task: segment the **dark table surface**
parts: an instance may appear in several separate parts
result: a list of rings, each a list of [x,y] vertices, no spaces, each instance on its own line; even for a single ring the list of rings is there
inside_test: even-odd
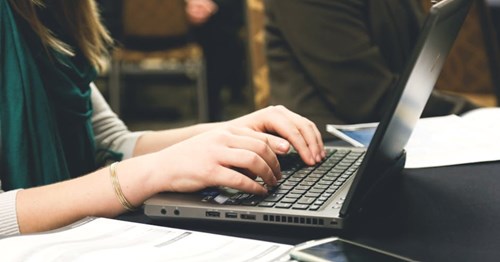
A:
[[[406,169],[390,188],[378,196],[365,213],[353,222],[349,230],[343,231],[268,225],[254,225],[243,223],[223,223],[186,220],[151,220],[139,212],[123,215],[118,219],[165,226],[277,242],[295,245],[304,241],[332,236],[339,236],[421,261],[500,261],[500,162],[485,163],[424,169]]]

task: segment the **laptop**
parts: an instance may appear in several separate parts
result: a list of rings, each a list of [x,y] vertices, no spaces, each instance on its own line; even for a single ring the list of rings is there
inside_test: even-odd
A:
[[[421,33],[405,70],[391,93],[392,97],[386,105],[385,112],[370,143],[367,148],[347,147],[326,147],[328,158],[316,166],[305,166],[296,153],[279,157],[283,176],[276,188],[271,189],[268,196],[257,196],[229,189],[210,188],[194,193],[160,193],[147,200],[144,206],[145,215],[153,219],[170,219],[175,218],[241,222],[308,227],[331,228],[340,229],[344,228],[349,217],[363,209],[371,197],[372,192],[401,172],[404,167],[405,157],[404,148],[419,118],[437,80],[445,60],[470,8],[472,0],[443,0],[433,5],[423,25]]]

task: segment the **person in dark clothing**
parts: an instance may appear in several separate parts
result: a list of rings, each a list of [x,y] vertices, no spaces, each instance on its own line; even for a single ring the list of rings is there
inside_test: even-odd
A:
[[[202,46],[206,61],[208,93],[209,117],[209,121],[218,121],[223,120],[224,116],[223,111],[223,102],[221,98],[222,88],[227,87],[230,89],[231,101],[242,102],[244,98],[243,93],[243,88],[245,84],[245,69],[244,65],[245,55],[245,48],[240,34],[244,23],[244,1],[240,0],[187,0],[186,10],[189,20],[193,26],[193,31],[196,41]]]
[[[284,105],[314,121],[326,139],[333,138],[325,130],[325,124],[346,124],[379,121],[385,104],[414,47],[424,16],[424,11],[419,0],[293,0],[266,0],[267,22],[266,26],[267,52],[271,86],[271,103]],[[445,94],[435,90],[432,94],[423,113],[423,117],[451,114],[459,114],[476,106],[461,97]]]

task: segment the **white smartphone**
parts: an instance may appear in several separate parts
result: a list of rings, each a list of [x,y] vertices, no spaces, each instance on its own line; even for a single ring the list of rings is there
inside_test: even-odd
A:
[[[377,262],[381,261],[385,262],[396,261],[400,262],[403,261],[413,261],[413,260],[394,254],[354,242],[335,237],[334,237],[306,242],[295,247],[290,252],[290,257],[295,260],[307,262],[324,262],[328,261],[339,262],[354,262],[363,261]]]

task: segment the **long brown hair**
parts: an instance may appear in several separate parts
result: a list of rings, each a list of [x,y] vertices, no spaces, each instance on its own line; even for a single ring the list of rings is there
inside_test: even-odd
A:
[[[74,51],[72,47],[58,39],[39,19],[37,13],[37,9],[44,8],[47,1],[51,1],[51,5],[55,8],[60,17],[65,30],[75,39],[76,44],[86,58],[100,71],[104,68],[108,52],[108,48],[112,43],[112,39],[100,20],[98,9],[95,0],[10,0],[11,5],[31,26],[35,32],[40,37],[42,42],[45,46],[67,55],[74,55]]]

